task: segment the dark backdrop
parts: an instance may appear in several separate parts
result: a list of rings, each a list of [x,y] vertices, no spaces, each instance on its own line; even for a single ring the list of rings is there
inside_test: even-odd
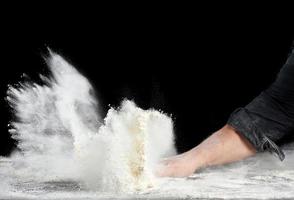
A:
[[[0,107],[1,111],[0,150],[1,155],[7,155],[12,149],[15,142],[10,137],[7,131],[7,123],[11,118],[8,107],[4,99],[6,95],[7,84],[18,83],[23,72],[38,82],[38,73],[48,73],[42,57],[48,47],[61,54],[82,72],[92,83],[98,92],[101,105],[106,113],[109,104],[116,107],[124,97],[132,99],[141,107],[146,109],[151,107],[162,110],[167,113],[172,114],[175,122],[176,143],[178,150],[182,152],[196,145],[210,134],[223,126],[226,122],[230,113],[239,106],[244,106],[271,83],[287,57],[294,35],[291,25],[285,21],[288,18],[280,19],[264,17],[251,19],[238,17],[234,15],[227,17],[220,15],[211,19],[206,16],[189,17],[185,18],[164,16],[160,18],[138,18],[134,16],[125,17],[121,15],[87,20],[69,17],[57,22],[55,18],[46,23],[41,21],[34,24],[26,21],[19,23],[7,22],[2,30],[1,45]]]

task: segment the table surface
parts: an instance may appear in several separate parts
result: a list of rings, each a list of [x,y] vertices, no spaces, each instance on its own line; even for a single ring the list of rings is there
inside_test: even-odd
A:
[[[0,199],[165,199],[236,199],[294,199],[294,158],[293,153],[287,151],[285,162],[280,162],[279,160],[268,153],[262,154],[240,162],[228,165],[209,168],[201,170],[196,173],[192,176],[185,178],[168,178],[162,179],[160,184],[153,188],[147,191],[141,191],[134,194],[123,194],[105,193],[97,191],[90,191],[82,187],[80,183],[68,180],[57,180],[44,182],[40,181],[27,181],[16,178],[9,177],[5,172],[5,168],[9,165],[9,161],[5,160],[0,161]]]

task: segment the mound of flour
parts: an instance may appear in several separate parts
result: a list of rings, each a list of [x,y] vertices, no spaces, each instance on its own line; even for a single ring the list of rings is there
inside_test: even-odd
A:
[[[173,131],[172,120],[166,115],[155,110],[143,110],[137,107],[133,102],[125,100],[122,103],[121,107],[117,109],[111,108],[97,134],[90,137],[89,140],[82,141],[74,146],[81,164],[82,177],[91,188],[101,188],[105,190],[111,189],[115,191],[138,191],[151,188],[156,184],[156,180],[153,174],[153,170],[160,158],[173,154],[175,152],[173,146]]]

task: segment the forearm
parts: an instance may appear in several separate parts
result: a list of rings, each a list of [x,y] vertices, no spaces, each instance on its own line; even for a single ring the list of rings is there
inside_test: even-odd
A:
[[[229,125],[225,125],[223,128],[214,133],[200,144],[188,152],[195,156],[195,169],[208,166],[224,164],[244,159],[255,154],[256,152],[255,148],[243,136],[239,134]]]

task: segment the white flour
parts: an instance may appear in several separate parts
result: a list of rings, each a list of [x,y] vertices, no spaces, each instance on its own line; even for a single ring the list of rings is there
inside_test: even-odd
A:
[[[83,182],[90,190],[120,192],[132,192],[154,187],[157,183],[152,171],[159,159],[175,153],[173,141],[173,124],[170,117],[156,110],[143,110],[139,108],[132,101],[124,100],[119,108],[110,108],[104,121],[100,117],[98,103],[93,95],[93,89],[88,80],[60,56],[51,52],[47,61],[53,77],[41,77],[47,85],[39,85],[35,83],[23,83],[18,87],[10,87],[8,93],[8,101],[15,112],[16,120],[12,122],[10,131],[13,137],[17,140],[20,151],[15,153],[11,158],[18,166],[15,173],[29,179],[48,180],[52,181],[56,178],[73,179]]]

